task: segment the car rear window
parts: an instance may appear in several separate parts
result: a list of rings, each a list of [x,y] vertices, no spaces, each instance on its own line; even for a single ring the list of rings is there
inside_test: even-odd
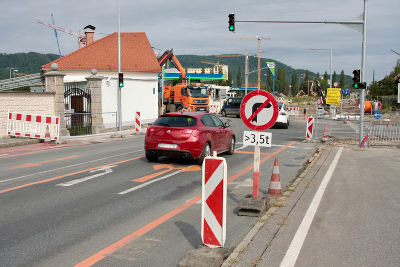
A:
[[[187,116],[170,116],[166,115],[166,116],[159,117],[154,123],[154,125],[162,126],[175,127],[188,127],[195,126],[197,123],[197,119],[193,117]]]

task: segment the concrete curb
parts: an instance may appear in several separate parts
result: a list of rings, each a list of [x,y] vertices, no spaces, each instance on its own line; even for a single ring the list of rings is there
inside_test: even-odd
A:
[[[28,139],[26,140],[22,139],[14,142],[10,142],[0,143],[0,148],[7,148],[19,146],[33,144],[39,143],[41,141],[38,139]]]

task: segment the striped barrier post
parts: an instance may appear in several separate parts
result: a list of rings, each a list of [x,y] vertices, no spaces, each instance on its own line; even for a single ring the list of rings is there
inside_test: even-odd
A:
[[[227,169],[226,160],[221,157],[210,156],[205,158],[202,167],[202,205],[201,228],[201,232],[202,242],[210,248],[223,247],[226,239],[226,212],[227,190]]]
[[[45,139],[47,133],[47,137],[52,141],[59,141],[60,137],[60,117],[51,115],[44,115],[30,114],[15,112],[8,112],[7,133],[9,136],[24,137],[38,139]],[[48,134],[47,132],[48,127]]]
[[[307,140],[311,140],[313,135],[313,131],[314,119],[313,117],[308,117],[307,120],[306,134],[306,138]]]
[[[135,121],[135,129],[136,133],[140,133],[141,131],[141,123],[140,112],[136,112]]]

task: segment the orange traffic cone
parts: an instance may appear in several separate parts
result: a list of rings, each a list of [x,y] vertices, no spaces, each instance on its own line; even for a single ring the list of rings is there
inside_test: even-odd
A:
[[[48,124],[46,130],[44,141],[44,143],[47,145],[49,145],[51,141],[49,128]]]
[[[323,139],[325,140],[329,139],[327,125],[326,123],[325,125]]]
[[[274,165],[271,178],[270,184],[268,192],[269,197],[279,197],[281,194],[281,190],[280,175],[279,171],[278,158],[275,158]]]

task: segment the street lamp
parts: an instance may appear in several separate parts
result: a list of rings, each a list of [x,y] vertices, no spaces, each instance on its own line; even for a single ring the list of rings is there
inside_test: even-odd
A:
[[[332,83],[332,48],[313,48],[308,50],[330,50],[330,82],[329,82],[331,87],[333,86]]]
[[[13,73],[18,72],[18,70],[12,67],[7,67],[8,70],[9,68],[9,77],[11,80],[12,76],[12,71]],[[14,75],[15,77],[15,74]]]
[[[15,69],[14,68],[13,73],[14,79],[16,74],[19,70],[17,69]]]

